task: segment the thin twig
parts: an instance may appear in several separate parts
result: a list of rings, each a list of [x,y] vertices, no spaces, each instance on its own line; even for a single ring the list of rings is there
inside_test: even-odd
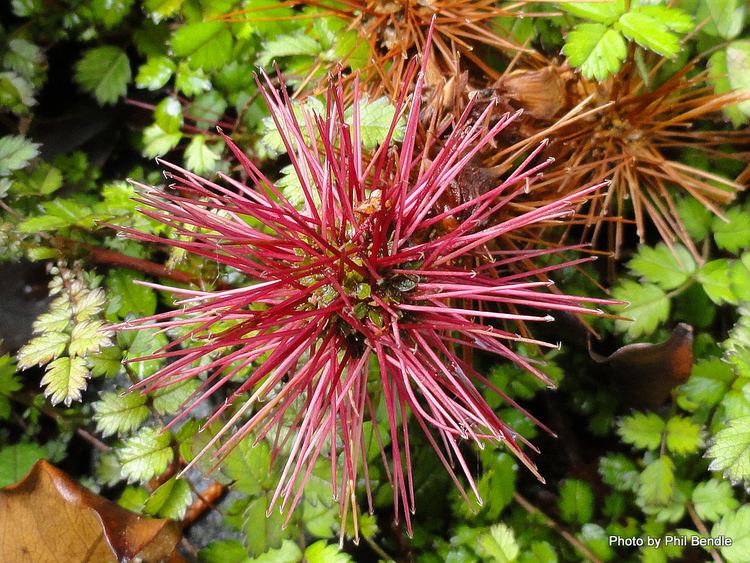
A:
[[[710,537],[710,533],[701,519],[699,518],[692,502],[688,501],[686,504],[686,508],[689,515],[696,528],[703,536]],[[715,548],[711,548],[710,551],[712,557],[715,563],[724,563],[722,558]]]
[[[591,551],[569,532],[532,504],[525,498],[515,491],[513,496],[515,501],[519,503],[528,513],[539,515],[547,526],[561,535],[566,541],[583,555],[587,559],[595,563],[603,563]]]

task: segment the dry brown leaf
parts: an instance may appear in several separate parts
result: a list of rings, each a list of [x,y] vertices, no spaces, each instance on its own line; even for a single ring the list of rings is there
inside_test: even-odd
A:
[[[65,473],[44,460],[39,460],[23,480],[0,490],[0,561],[41,563],[65,561],[86,562],[126,562],[136,559],[145,562],[166,561],[176,563],[184,560],[175,550],[181,535],[178,525],[170,520],[146,518],[130,512],[80,486]]]

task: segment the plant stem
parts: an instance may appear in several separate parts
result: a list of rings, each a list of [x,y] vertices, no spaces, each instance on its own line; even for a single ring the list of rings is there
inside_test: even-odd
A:
[[[531,514],[539,515],[547,526],[555,531],[572,546],[582,554],[587,559],[595,563],[603,563],[591,551],[569,532],[526,499],[515,491],[513,496],[515,501]]]
[[[710,537],[710,534],[705,525],[699,517],[692,502],[688,501],[686,504],[686,508],[689,515],[696,528],[703,536]],[[716,549],[714,548],[709,550],[715,563],[724,563],[722,558]]]

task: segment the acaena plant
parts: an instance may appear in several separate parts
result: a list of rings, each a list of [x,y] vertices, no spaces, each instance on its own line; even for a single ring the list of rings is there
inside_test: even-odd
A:
[[[166,163],[171,184],[166,190],[140,185],[144,214],[173,228],[173,239],[122,228],[126,235],[175,247],[234,268],[248,279],[241,287],[208,291],[153,285],[180,296],[173,310],[122,324],[117,328],[180,328],[180,335],[150,358],[167,358],[168,364],[133,387],[147,392],[196,377],[202,381],[173,424],[218,393],[224,398],[206,424],[224,419],[223,426],[203,449],[219,462],[243,439],[266,440],[287,457],[269,509],[294,510],[316,459],[323,455],[331,460],[333,490],[343,517],[351,511],[356,528],[355,490],[362,470],[370,508],[372,504],[364,447],[363,422],[374,419],[379,405],[387,415],[390,446],[381,448],[386,473],[393,487],[396,521],[402,518],[409,533],[415,504],[408,424],[419,426],[465,497],[460,472],[478,499],[479,495],[462,449],[462,442],[500,441],[537,475],[534,464],[522,451],[522,440],[490,407],[478,388],[488,386],[514,407],[521,408],[473,367],[465,352],[475,350],[493,353],[525,368],[551,386],[549,378],[513,348],[519,342],[546,345],[513,332],[513,323],[552,322],[551,312],[599,313],[588,306],[605,300],[550,292],[546,273],[586,258],[520,271],[510,266],[551,253],[550,249],[517,251],[497,250],[493,242],[517,229],[567,217],[581,200],[601,186],[589,187],[498,223],[490,219],[537,179],[546,162],[535,163],[545,144],[540,145],[500,183],[451,209],[434,206],[469,161],[517,116],[507,113],[488,129],[483,126],[494,108],[491,104],[474,120],[470,104],[440,147],[416,145],[427,52],[412,90],[408,87],[418,67],[412,59],[387,138],[369,155],[362,147],[357,79],[353,84],[353,117],[347,119],[341,78],[331,79],[323,114],[293,107],[280,76],[278,89],[264,73],[258,82],[300,183],[304,201],[297,209],[231,140],[224,138],[250,180],[248,185],[222,174],[219,184]],[[403,140],[396,144],[392,134],[407,113]],[[436,228],[448,216],[461,218],[451,230]]]

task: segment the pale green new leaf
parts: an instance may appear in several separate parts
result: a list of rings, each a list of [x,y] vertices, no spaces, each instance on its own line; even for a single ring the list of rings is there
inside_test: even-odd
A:
[[[90,290],[84,291],[79,293],[72,305],[73,312],[77,321],[84,321],[100,313],[106,300],[106,296],[102,288],[95,288]]]
[[[750,549],[750,504],[745,504],[735,512],[729,512],[717,523],[713,527],[710,535],[714,538],[729,538],[732,540],[731,545],[724,545],[719,548],[727,563],[746,563]]]
[[[728,426],[717,433],[714,437],[712,444],[705,455],[712,460],[709,469],[713,471],[722,471],[725,476],[733,481],[750,479],[750,416],[745,416],[731,421]]]
[[[519,554],[519,548],[514,535],[513,530],[504,524],[499,523],[490,527],[488,531],[481,534],[477,539],[477,552],[482,555],[485,561],[493,561],[499,563],[503,563],[515,561]]]
[[[144,504],[144,513],[154,516],[176,520],[181,520],[192,501],[192,493],[189,485],[186,480],[172,477],[156,489]]]
[[[685,454],[695,453],[703,444],[702,430],[700,426],[687,417],[678,416],[674,416],[667,421],[666,428],[666,445],[669,450],[676,454],[684,455]]]
[[[675,8],[671,8],[661,5],[642,5],[630,10],[640,14],[644,14],[656,20],[671,30],[678,33],[687,33],[693,30],[694,26],[693,17],[689,14],[681,9]]]
[[[699,6],[699,21],[703,14],[702,7],[710,15],[713,26],[710,25],[706,27],[706,31],[712,34],[717,34],[724,39],[730,40],[739,35],[742,30],[747,6],[745,0],[704,0],[703,4]]]
[[[226,474],[235,481],[234,489],[246,495],[257,495],[270,485],[269,478],[271,463],[271,457],[268,445],[264,442],[260,442],[257,446],[253,447],[253,438],[240,442],[227,458],[222,467]]]
[[[163,432],[158,428],[147,427],[127,439],[118,451],[118,456],[122,465],[122,474],[127,478],[128,482],[145,482],[165,471],[174,458],[174,454],[171,444],[171,435],[167,432]]]
[[[105,437],[117,434],[123,434],[138,429],[149,416],[149,411],[146,405],[146,397],[138,392],[134,392],[124,395],[114,392],[105,392],[101,394],[100,400],[94,403],[94,418],[99,432]]]
[[[157,390],[152,393],[154,411],[160,414],[172,414],[178,411],[183,404],[193,393],[199,385],[198,381],[189,379]]]
[[[89,373],[85,360],[79,357],[72,358],[65,356],[52,361],[47,367],[45,374],[40,382],[44,389],[44,394],[53,405],[63,402],[68,407],[72,402],[81,400],[82,392],[86,387]]]
[[[646,281],[654,283],[666,290],[674,289],[686,282],[696,269],[696,263],[689,251],[683,246],[678,244],[674,246],[674,252],[663,243],[659,243],[656,247],[651,247],[643,245],[639,247],[637,254],[629,261],[628,266],[631,271],[639,275]]]
[[[182,135],[179,131],[172,133],[168,133],[156,124],[154,124],[143,129],[143,152],[144,156],[152,158],[164,155],[175,147],[180,142]]]
[[[365,99],[360,100],[359,107],[360,135],[363,146],[368,149],[376,147],[384,141],[395,116],[395,108],[385,96],[372,101]],[[401,121],[394,129],[393,140],[399,140],[403,137],[404,125]],[[350,106],[346,112],[345,117],[348,124],[353,125],[353,110]]]
[[[216,167],[216,163],[220,157],[213,149],[206,144],[206,137],[202,135],[195,135],[185,150],[185,159],[186,167],[191,171],[197,174],[202,174],[213,171]]]
[[[582,74],[589,79],[603,80],[608,76],[618,71],[627,54],[627,45],[621,34],[617,31],[598,23],[585,23],[577,26],[568,34],[563,50],[571,66],[581,69]]]
[[[305,561],[308,563],[347,563],[352,561],[351,557],[346,553],[339,550],[338,546],[327,544],[325,540],[320,540],[310,545],[304,552]]]
[[[39,315],[33,324],[34,333],[40,333],[59,332],[63,331],[68,327],[73,313],[70,307],[68,296],[64,295],[59,297],[52,301],[48,311]]]
[[[131,69],[129,60],[126,53],[122,49],[112,46],[103,46],[86,51],[83,57],[76,65],[76,80],[84,90],[94,95],[100,104],[111,104],[116,102],[120,97],[125,95],[131,78]]]
[[[243,563],[297,563],[303,560],[303,554],[299,546],[293,541],[287,539],[283,541],[280,547],[276,549],[270,549],[264,553],[256,557],[250,558],[243,557]],[[330,559],[324,559],[321,561],[335,561],[340,554],[331,550],[326,550],[324,555]],[[341,559],[342,563],[350,560],[348,559]],[[315,551],[311,554],[315,557]],[[218,560],[217,563],[223,560]]]
[[[560,7],[562,10],[578,17],[604,24],[610,24],[617,20],[618,17],[626,11],[625,0],[613,0],[606,2],[561,2]]]
[[[104,322],[97,320],[88,320],[78,323],[73,327],[69,348],[69,354],[72,356],[84,356],[90,353],[97,352],[102,348],[112,345],[110,337],[113,333],[104,329]]]
[[[718,259],[707,263],[697,272],[697,278],[709,298],[715,303],[720,305],[725,302],[732,303],[736,303],[737,299],[731,286],[730,273],[731,263],[725,259]]]
[[[154,22],[158,23],[163,19],[172,15],[180,8],[184,0],[145,0],[144,5],[145,9],[149,12]]]
[[[616,24],[616,28],[620,30],[625,36],[635,41],[643,47],[667,57],[676,56],[680,49],[680,42],[678,36],[670,30],[668,26],[652,15],[639,11],[631,11],[621,16]]]
[[[25,137],[18,135],[11,135],[0,138],[0,176],[6,176],[11,172],[25,167],[30,160],[38,156],[40,144],[29,141]]]
[[[19,369],[26,369],[35,365],[43,365],[56,358],[63,353],[69,340],[69,335],[61,332],[48,332],[40,336],[34,338],[20,349],[17,356]]]
[[[663,419],[654,413],[647,413],[637,412],[632,415],[623,417],[619,423],[617,432],[622,438],[624,442],[643,449],[655,449],[659,447],[665,426]]]
[[[629,302],[629,305],[613,307],[617,313],[632,320],[615,320],[615,329],[619,332],[626,332],[631,339],[644,335],[649,335],[655,331],[658,326],[669,317],[670,302],[663,290],[654,284],[640,284],[631,280],[624,280],[621,284],[614,288],[612,294],[615,299]]]
[[[674,465],[670,457],[662,456],[649,464],[641,474],[639,481],[638,497],[645,505],[668,505],[674,491]]]
[[[698,484],[693,491],[692,496],[692,501],[699,517],[703,520],[716,521],[724,515],[736,509],[739,503],[734,497],[733,490],[731,484],[727,481],[715,479],[710,480]]]

